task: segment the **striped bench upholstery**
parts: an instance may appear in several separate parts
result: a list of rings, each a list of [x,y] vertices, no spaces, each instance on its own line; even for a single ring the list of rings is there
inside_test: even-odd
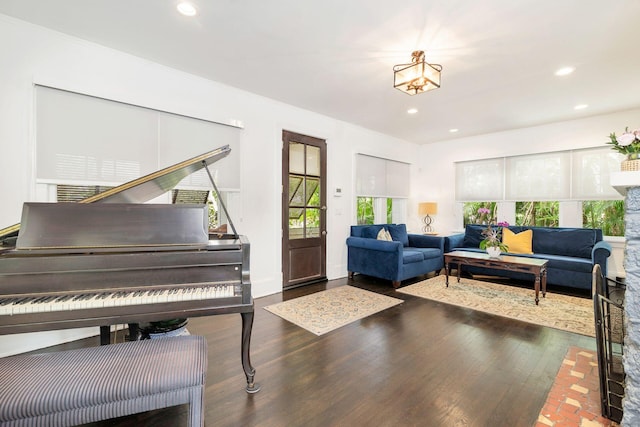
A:
[[[0,426],[67,426],[102,420],[186,403],[190,405],[189,416],[190,426],[203,426],[203,403],[207,364],[207,345],[205,339],[199,336],[179,336],[48,353],[10,356],[0,359]]]

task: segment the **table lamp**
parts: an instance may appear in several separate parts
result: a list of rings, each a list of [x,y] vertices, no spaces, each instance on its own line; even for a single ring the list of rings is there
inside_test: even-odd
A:
[[[418,208],[418,215],[424,215],[423,222],[424,222],[423,231],[425,233],[434,231],[432,227],[431,228],[432,218],[429,216],[437,214],[437,203],[433,202],[420,202]]]

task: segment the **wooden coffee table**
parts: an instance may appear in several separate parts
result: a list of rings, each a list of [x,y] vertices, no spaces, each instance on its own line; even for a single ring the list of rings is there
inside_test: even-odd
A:
[[[460,282],[461,265],[464,265],[527,273],[533,274],[535,278],[534,284],[535,296],[535,302],[538,306],[540,289],[542,289],[542,296],[546,297],[547,268],[548,260],[514,256],[502,255],[497,258],[492,258],[486,253],[482,253],[462,251],[455,251],[444,254],[445,269],[446,275],[446,285],[448,288],[450,268],[450,264],[457,264],[457,281]]]

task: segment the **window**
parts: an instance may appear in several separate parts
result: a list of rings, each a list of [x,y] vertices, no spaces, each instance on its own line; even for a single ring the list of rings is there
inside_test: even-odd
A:
[[[113,188],[114,187],[92,185],[94,186],[66,185],[57,185],[56,192],[58,202],[78,202],[85,199]]]
[[[468,202],[463,204],[463,225],[471,224],[494,223],[497,221],[497,202]],[[487,212],[482,210],[489,210]]]
[[[623,207],[621,197],[609,183],[610,173],[619,169],[620,156],[605,146],[585,149],[571,150],[470,161],[456,162],[456,198],[463,210],[463,225],[476,221],[474,211],[492,201],[498,202],[501,217],[520,225],[602,228],[604,235],[624,235]],[[495,222],[496,212],[492,210],[491,215]],[[580,210],[582,204],[582,219]]]
[[[363,225],[374,224],[374,220],[373,197],[357,197],[357,225]]]
[[[508,157],[506,158],[505,179],[506,183],[505,200],[520,201],[561,200],[567,200],[571,198],[570,189],[570,156],[571,152],[564,151],[532,155]]]
[[[602,229],[604,235],[609,236],[624,236],[625,231],[624,212],[624,200],[608,200],[606,201],[584,201],[582,204],[583,227],[590,228],[598,228]]]
[[[403,205],[403,201],[395,198],[396,202],[394,205],[394,199],[389,198],[357,197],[357,225],[365,225],[379,223],[387,223],[404,222],[396,217],[401,216],[394,213],[397,212],[399,205]],[[376,221],[376,206],[381,203],[385,208],[384,218],[380,218]],[[394,212],[394,206],[396,209]]]
[[[36,176],[38,183],[55,184],[62,182],[82,186],[89,184],[115,185],[126,182],[197,155],[208,152],[224,145],[231,146],[231,152],[223,159],[209,165],[209,169],[221,191],[238,191],[240,187],[240,129],[233,126],[132,105],[42,86],[36,86]],[[205,170],[200,170],[186,177],[181,186],[203,189],[210,189],[210,182]]]
[[[196,190],[173,189],[171,199],[173,204],[208,204],[209,230],[217,229],[221,224],[226,222],[223,210],[219,209],[219,204],[218,199],[214,191]],[[56,192],[58,202],[79,202],[87,198],[103,192],[114,187],[98,186],[62,185],[57,185]],[[226,193],[222,193],[223,198]]]
[[[361,154],[356,154],[356,220],[358,225],[381,223],[406,223],[406,200],[409,194],[409,164]]]
[[[504,196],[504,159],[502,158],[473,161],[456,163],[456,183],[455,196],[456,200],[465,201],[503,200]]]
[[[532,226],[559,227],[559,202],[555,201],[547,201],[543,202],[537,201],[527,201],[525,202],[516,202],[516,225]]]

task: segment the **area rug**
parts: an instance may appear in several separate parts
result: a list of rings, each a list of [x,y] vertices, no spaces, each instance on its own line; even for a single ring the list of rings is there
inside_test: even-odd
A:
[[[589,336],[595,337],[593,306],[592,299],[574,297],[547,292],[544,299],[541,294],[539,306],[535,305],[533,285],[529,288],[524,288],[463,278],[459,284],[455,277],[450,277],[449,288],[445,287],[445,276],[441,275],[424,281],[398,289],[398,292],[460,306],[501,316]]]
[[[401,303],[403,300],[382,295],[351,286],[342,286],[264,307],[268,311],[285,319],[319,336],[345,325]]]

